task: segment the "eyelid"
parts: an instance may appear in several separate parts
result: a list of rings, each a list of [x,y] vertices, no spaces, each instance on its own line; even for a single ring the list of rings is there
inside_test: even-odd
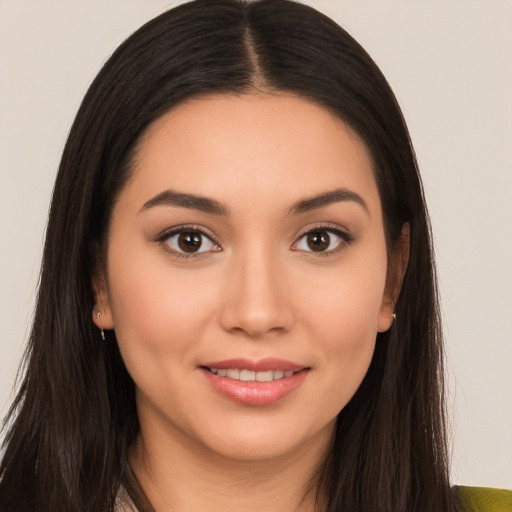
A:
[[[160,245],[167,251],[173,255],[184,258],[190,258],[202,256],[208,253],[221,251],[222,249],[220,245],[215,238],[215,237],[210,234],[203,228],[197,225],[185,224],[168,228],[155,237],[154,241]],[[219,248],[218,251],[212,251],[212,250],[188,253],[175,250],[170,245],[165,243],[171,237],[186,231],[195,232],[208,239],[214,245]]]
[[[301,231],[301,232],[295,239],[292,245],[292,250],[301,251],[300,249],[293,249],[304,237],[317,231],[324,231],[335,235],[342,239],[342,242],[336,248],[325,251],[303,251],[318,256],[326,256],[337,252],[341,248],[339,246],[348,245],[355,241],[355,237],[350,233],[348,229],[336,224],[328,223],[320,223],[308,227]]]

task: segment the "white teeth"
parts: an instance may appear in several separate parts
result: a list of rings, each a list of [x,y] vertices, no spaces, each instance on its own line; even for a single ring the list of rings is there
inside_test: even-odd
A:
[[[259,382],[269,382],[273,380],[274,380],[274,378],[273,371],[266,371],[262,372],[257,372],[255,376],[255,380]]]
[[[255,380],[256,372],[248,370],[242,369],[239,373],[239,379],[243,381],[247,381],[247,382]]]
[[[269,382],[280,379],[290,377],[296,373],[293,371],[286,371],[280,370],[272,371],[272,370],[256,372],[251,370],[243,369],[224,369],[210,368],[211,372],[219,376],[247,382]]]
[[[225,375],[229,378],[239,380],[240,378],[240,370],[236,369],[228,369],[227,371],[227,375]]]

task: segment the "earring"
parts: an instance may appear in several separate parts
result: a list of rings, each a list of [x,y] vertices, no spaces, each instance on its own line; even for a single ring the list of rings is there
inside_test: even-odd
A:
[[[96,314],[96,318],[99,319],[101,316],[101,311],[98,311]]]
[[[393,319],[393,321],[395,321],[397,317],[396,318],[396,313],[393,313],[392,317]]]
[[[105,334],[103,329],[101,329],[101,337],[104,342],[105,340]]]

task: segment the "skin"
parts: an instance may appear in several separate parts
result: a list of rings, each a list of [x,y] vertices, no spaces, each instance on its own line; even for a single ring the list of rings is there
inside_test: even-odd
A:
[[[131,461],[142,486],[157,511],[232,510],[313,510],[313,497],[305,489],[328,450],[337,414],[355,393],[370,365],[377,333],[391,327],[394,303],[402,272],[388,272],[388,264],[380,200],[367,148],[353,132],[323,108],[294,95],[217,95],[190,99],[156,121],[146,132],[140,144],[133,173],[114,206],[109,234],[106,269],[100,269],[93,282],[98,298],[93,318],[98,328],[115,329],[123,359],[136,384],[141,433]],[[254,360],[275,356],[309,368],[301,386],[274,404],[260,406],[243,405],[215,391],[199,367],[206,362],[242,357]],[[214,199],[227,211],[222,215],[176,205],[147,203],[168,190]],[[202,238],[202,251],[184,258],[175,239],[161,234],[182,226],[202,229],[211,240]],[[344,199],[298,213],[294,207],[300,201],[342,188],[362,200]],[[327,251],[313,251],[304,233],[313,230],[337,229],[349,235],[346,240],[331,233]]]

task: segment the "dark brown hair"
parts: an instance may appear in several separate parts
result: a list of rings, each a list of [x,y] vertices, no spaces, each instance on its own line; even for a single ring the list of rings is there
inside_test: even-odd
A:
[[[95,302],[90,283],[99,253],[105,242],[113,202],[129,176],[131,160],[142,134],[153,121],[188,97],[199,94],[289,91],[326,107],[355,130],[371,151],[383,210],[388,249],[394,248],[404,222],[411,226],[410,260],[396,308],[397,320],[388,332],[379,334],[371,367],[355,396],[339,414],[332,450],[322,469],[318,491],[329,512],[395,512],[450,511],[454,508],[449,488],[443,393],[442,342],[429,223],[413,148],[396,99],[378,67],[354,39],[330,19],[307,6],[288,0],[197,0],[168,11],[143,26],[117,49],[93,82],[77,114],[62,157],[52,199],[35,318],[26,355],[24,380],[10,412],[0,472],[0,508],[1,512],[112,511],[119,487],[124,484],[141,510],[152,510],[128,467],[128,452],[139,431],[134,396],[134,384],[122,361],[113,330],[103,343],[90,317]]]

